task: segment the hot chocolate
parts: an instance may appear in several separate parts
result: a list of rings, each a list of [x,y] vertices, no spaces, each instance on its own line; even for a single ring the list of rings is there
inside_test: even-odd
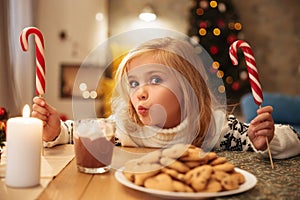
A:
[[[78,169],[80,172],[91,173],[103,173],[109,171],[112,158],[113,151],[114,145],[114,131],[113,126],[108,121],[90,120],[82,120],[77,123],[75,127],[74,138],[75,153],[77,164]]]

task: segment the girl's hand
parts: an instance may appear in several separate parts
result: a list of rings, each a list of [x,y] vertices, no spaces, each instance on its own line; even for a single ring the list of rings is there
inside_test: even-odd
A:
[[[33,99],[32,112],[32,116],[37,118],[43,121],[44,126],[43,131],[43,140],[46,141],[51,141],[53,140],[59,135],[60,131],[60,118],[58,113],[55,108],[54,108],[46,103],[44,99],[40,97],[34,97]]]
[[[273,107],[271,106],[267,106],[261,108],[257,110],[257,114],[258,114],[251,122],[248,131],[248,135],[252,143],[257,150],[259,150],[263,151],[267,149],[266,138],[267,137],[269,142],[273,139],[274,135],[274,129],[275,131],[274,122],[272,117]]]

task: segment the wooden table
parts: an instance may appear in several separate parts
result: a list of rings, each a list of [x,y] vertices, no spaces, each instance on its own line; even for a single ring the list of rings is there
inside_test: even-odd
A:
[[[300,156],[284,160],[274,160],[275,169],[272,170],[268,159],[263,159],[253,152],[217,152],[219,156],[224,156],[228,158],[228,160],[240,168],[248,171],[256,176],[258,180],[257,185],[252,189],[243,193],[225,197],[220,197],[215,199],[300,199]],[[160,199],[157,197],[153,196],[125,187],[116,180],[114,176],[115,170],[112,170],[106,174],[96,175],[81,173],[77,171],[75,159],[56,177],[53,180],[39,197],[40,200],[51,199],[89,199],[118,199],[122,200],[141,199]],[[120,155],[120,149],[118,146],[115,150],[113,162],[117,162],[120,166],[124,160],[124,156]]]

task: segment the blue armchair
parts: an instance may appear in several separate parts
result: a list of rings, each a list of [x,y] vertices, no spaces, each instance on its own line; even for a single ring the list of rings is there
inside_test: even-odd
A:
[[[292,126],[299,134],[300,132],[300,96],[290,96],[282,94],[276,93],[263,93],[264,99],[262,106],[270,105],[273,106],[274,110],[272,114],[275,123],[278,124],[288,124]],[[257,114],[256,111],[258,107],[254,102],[253,97],[251,93],[248,93],[241,98],[241,108],[242,112],[245,122],[249,123]]]

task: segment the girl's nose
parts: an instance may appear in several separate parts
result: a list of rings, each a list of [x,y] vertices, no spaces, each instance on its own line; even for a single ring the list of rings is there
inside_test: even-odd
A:
[[[139,88],[137,92],[137,98],[140,100],[146,100],[148,97],[148,92],[146,87],[148,86],[143,86]]]

